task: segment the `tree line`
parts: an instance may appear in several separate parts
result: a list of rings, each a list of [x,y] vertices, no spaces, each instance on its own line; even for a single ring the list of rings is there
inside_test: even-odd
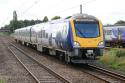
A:
[[[9,24],[4,26],[5,27],[1,27],[1,29],[9,29],[10,31],[11,32],[12,32],[16,29],[24,27],[33,25],[41,23],[46,22],[48,21],[48,17],[46,16],[42,19],[44,20],[16,20],[18,21],[11,20]],[[118,21],[114,24],[112,24],[114,25],[108,24],[104,26],[108,26],[121,25],[125,25],[125,21],[121,20]],[[53,20],[59,19],[62,17],[58,16],[54,16],[54,17],[50,19]]]
[[[5,27],[1,27],[1,29],[9,29],[10,31],[11,32],[12,32],[16,29],[24,27],[33,25],[45,22],[49,21],[48,17],[46,16],[42,19],[44,20],[11,20],[9,24],[4,26]],[[60,19],[62,17],[58,16],[54,16],[51,20]]]
[[[118,25],[123,26],[125,26],[125,21],[121,20],[118,21],[112,25],[111,24],[103,25],[106,26],[120,26]]]

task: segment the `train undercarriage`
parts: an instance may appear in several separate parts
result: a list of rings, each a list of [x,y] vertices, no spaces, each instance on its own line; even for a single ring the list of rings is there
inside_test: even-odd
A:
[[[104,49],[81,49],[75,48],[74,50],[70,51],[66,51],[58,49],[55,49],[51,47],[43,46],[40,44],[35,45],[37,44],[32,44],[25,42],[15,40],[17,41],[15,42],[21,43],[21,44],[26,46],[31,47],[34,49],[35,49],[40,52],[41,52],[54,56],[58,57],[60,61],[65,61],[67,63],[81,63],[85,64],[90,63],[95,63],[97,59],[97,58],[95,57],[100,56],[104,53],[103,52],[102,50]]]
[[[75,49],[71,51],[66,51],[58,49],[55,49],[53,48],[40,45],[38,45],[37,48],[38,51],[50,54],[51,55],[57,56],[59,59],[59,60],[64,61],[68,63],[92,63],[96,62],[97,59],[96,56],[100,56],[103,55],[103,49]]]

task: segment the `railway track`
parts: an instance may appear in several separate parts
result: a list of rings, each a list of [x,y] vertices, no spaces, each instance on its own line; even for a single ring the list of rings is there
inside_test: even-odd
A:
[[[8,47],[9,43],[8,42],[10,41],[6,40],[6,36],[0,36],[0,56],[1,54],[0,59],[1,63],[0,64],[0,78],[4,80],[3,82],[1,80],[0,83],[4,83],[2,82],[10,83],[36,83],[34,79],[33,80],[29,73],[27,73],[27,72],[17,60],[10,52],[7,47]]]
[[[114,83],[115,81],[116,83],[124,83],[124,80],[120,80],[120,79],[119,80],[115,80],[115,78],[109,75],[108,75],[107,74],[103,72],[103,74],[101,74],[102,72],[100,73],[100,71],[98,71],[99,72],[95,71],[95,70],[98,70],[96,68],[90,67],[90,65],[88,65],[88,68],[91,68],[86,71],[93,71],[89,73],[88,72],[85,72],[85,73],[88,73],[90,75],[94,77],[103,81],[103,82],[105,82],[105,83]],[[93,72],[96,73],[97,72],[97,73],[100,73],[101,77],[96,74],[91,73]],[[103,75],[107,75],[107,76],[105,76],[104,78],[102,77]],[[80,68],[80,69],[78,68],[79,70],[82,70],[82,68]],[[69,82],[71,82],[70,80]],[[93,69],[91,70],[91,69]],[[37,59],[36,59],[37,60]],[[39,62],[38,63],[39,63]],[[41,64],[41,63],[40,63]],[[94,70],[94,71],[93,70]],[[83,71],[84,72],[84,71]],[[117,78],[116,78],[117,79]],[[120,81],[119,81],[120,80]]]
[[[8,46],[9,49],[18,60],[30,74],[36,81],[38,83],[48,82],[49,81],[50,82],[59,83],[63,82],[61,83],[70,83],[70,81],[64,78],[55,72],[45,66],[44,65],[44,64],[39,63],[37,60],[31,57],[24,52],[24,51],[12,44],[10,44],[9,48]],[[41,74],[42,71],[42,76]],[[33,65],[33,69],[32,67]]]
[[[65,77],[71,81],[71,83],[80,83],[78,82],[82,83],[86,82],[91,83],[99,83],[101,80],[101,83],[107,83],[109,82],[102,79],[100,79],[100,78],[95,76],[91,74],[89,74],[85,72],[81,71],[84,69],[82,68],[78,68],[75,66],[67,64],[61,62],[61,63],[62,64],[58,63],[59,62],[57,59],[58,62],[57,61],[55,65],[55,61],[57,60],[54,59],[55,60],[50,62],[54,64],[51,65],[53,65],[55,68],[53,68],[51,67],[49,66],[50,64],[48,65],[49,67],[49,68],[55,69],[56,68],[61,68],[63,69],[57,69],[56,72],[60,73],[62,76],[62,72],[61,74],[60,71],[66,73],[65,76]],[[35,51],[35,50],[27,48],[29,49],[27,50],[26,51],[25,46],[14,44],[17,46],[18,46],[26,52],[28,51],[32,51],[30,54],[32,57],[37,59],[38,60],[39,58],[39,62],[41,62],[40,59],[47,57],[47,59],[48,59],[52,58],[50,57],[46,55],[42,54],[42,57],[40,53]],[[80,74],[79,75],[75,74],[76,75],[73,75],[69,72],[76,73],[76,72]],[[88,78],[90,81],[87,81],[83,80],[86,78],[87,78],[86,80],[88,80]],[[91,80],[94,78],[95,79],[97,80],[91,81]],[[67,74],[71,75],[68,77]],[[89,78],[93,78],[92,79],[90,79]],[[83,76],[81,75],[84,74]],[[54,60],[52,59],[50,59],[52,60]]]
[[[125,81],[125,76],[112,71],[99,67],[94,65],[88,64],[88,67],[96,71],[104,74],[111,77],[116,79],[117,80],[121,82],[119,83],[124,83]],[[103,79],[104,80],[108,82],[107,80]],[[110,82],[110,81],[109,80],[109,82]]]

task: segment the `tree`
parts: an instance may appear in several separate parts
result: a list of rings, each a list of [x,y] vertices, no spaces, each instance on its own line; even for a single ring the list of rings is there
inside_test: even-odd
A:
[[[32,25],[33,25],[43,22],[40,20],[23,20],[15,21],[17,20],[12,20],[11,19],[10,24],[6,25],[3,27],[1,28],[4,29],[10,29],[12,33],[15,29],[16,29],[29,26]]]
[[[34,19],[33,21],[32,19],[30,22],[30,25],[34,25],[35,23]]]
[[[25,27],[24,22],[23,20],[19,20],[18,22],[19,22],[18,28],[20,28]]]
[[[54,20],[62,18],[59,16],[54,16],[51,20]]]
[[[48,17],[46,15],[43,20],[43,22],[47,22],[48,21]]]
[[[113,26],[111,24],[107,24],[105,25],[104,26],[104,27]]]
[[[24,20],[24,23],[25,27],[30,25],[30,24],[29,20]]]
[[[35,24],[42,23],[42,21],[37,19],[35,22]]]
[[[8,25],[4,25],[6,26],[2,27],[2,29],[10,29],[10,26]]]
[[[10,24],[8,25],[10,30],[13,32],[14,30],[19,28],[18,25],[19,27],[19,22],[15,20],[10,21]]]
[[[73,16],[69,16],[64,19],[68,19],[72,17]]]
[[[115,25],[120,24],[125,24],[125,21],[121,20],[119,22],[118,20],[115,24]]]

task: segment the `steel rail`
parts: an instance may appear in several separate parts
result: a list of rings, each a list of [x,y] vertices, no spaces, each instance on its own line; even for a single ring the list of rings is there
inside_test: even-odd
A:
[[[34,61],[38,64],[43,68],[49,72],[49,73],[53,75],[60,80],[65,83],[70,83],[72,82],[66,79],[60,75],[58,74],[54,71],[50,69],[43,64],[39,62],[39,61],[34,58],[30,56],[21,49],[14,45],[14,44],[11,43],[9,44],[13,46],[21,52]]]
[[[26,67],[23,63],[17,56],[9,46],[8,48],[10,51],[16,58],[23,66],[30,74],[36,81],[37,83],[41,83],[40,82],[34,74]]]
[[[100,77],[96,75],[84,70],[83,72],[84,72],[94,77],[103,81],[107,83],[112,83],[110,81]]]
[[[99,67],[96,67],[98,66],[88,64],[88,66],[94,69],[95,69],[100,72],[110,76],[119,80],[124,81],[125,81],[125,75],[122,75],[112,71]]]

